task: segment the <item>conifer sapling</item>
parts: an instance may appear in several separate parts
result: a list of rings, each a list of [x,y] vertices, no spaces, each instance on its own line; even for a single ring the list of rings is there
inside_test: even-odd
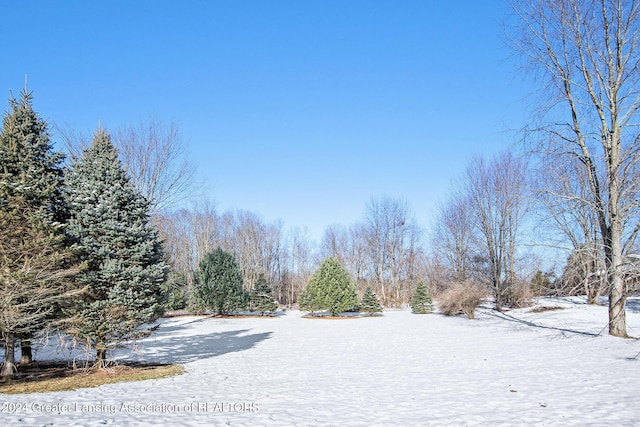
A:
[[[376,295],[370,286],[366,286],[360,305],[360,311],[366,313],[372,314],[375,313],[379,313],[383,311],[381,304],[380,304]]]
[[[358,302],[354,284],[348,272],[336,258],[327,258],[321,264],[318,269],[313,275],[302,297],[301,309],[303,305],[312,311],[323,310],[328,310],[332,315],[336,315],[345,311],[353,309],[357,306]]]
[[[278,303],[274,300],[272,288],[264,277],[264,274],[260,274],[259,277],[250,293],[250,310],[259,312],[263,315],[268,312],[274,312],[278,307]]]
[[[433,310],[432,299],[423,281],[420,281],[417,286],[413,295],[410,303],[413,313],[420,314],[425,314],[429,313]]]

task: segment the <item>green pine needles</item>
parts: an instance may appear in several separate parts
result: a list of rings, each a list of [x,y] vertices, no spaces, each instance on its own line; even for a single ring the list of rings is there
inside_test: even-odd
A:
[[[370,286],[366,286],[359,308],[360,312],[372,314],[379,313],[383,311],[382,307],[378,300],[377,295],[375,294]]]
[[[411,299],[410,305],[413,313],[420,314],[426,314],[432,312],[433,308],[432,299],[428,291],[424,282],[420,281],[417,286],[413,295]]]
[[[354,284],[348,272],[336,258],[327,258],[321,264],[316,272],[312,276],[308,285],[303,291],[299,299],[299,306],[301,310],[313,312],[318,311],[327,310],[334,316],[340,313],[356,308],[358,303]]]
[[[192,308],[197,312],[214,310],[218,315],[228,315],[246,308],[248,296],[243,289],[243,280],[241,272],[233,254],[219,248],[214,251],[206,254],[200,262],[196,277],[196,287],[192,299]]]
[[[66,199],[69,216],[67,231],[71,239],[81,248],[80,257],[88,265],[88,269],[78,276],[78,280],[88,288],[88,294],[74,307],[75,321],[69,326],[69,332],[81,339],[91,348],[96,350],[96,361],[101,362],[106,358],[106,352],[125,340],[139,338],[148,332],[140,326],[157,318],[161,312],[161,296],[160,285],[165,281],[167,273],[157,232],[149,223],[149,204],[135,189],[117,157],[117,152],[108,134],[100,129],[95,133],[92,145],[85,150],[82,157],[72,162],[67,178]]]
[[[273,296],[273,292],[271,287],[265,278],[264,274],[260,274],[259,277],[250,293],[250,309],[256,312],[260,312],[263,316],[267,313],[274,312],[279,307]]]

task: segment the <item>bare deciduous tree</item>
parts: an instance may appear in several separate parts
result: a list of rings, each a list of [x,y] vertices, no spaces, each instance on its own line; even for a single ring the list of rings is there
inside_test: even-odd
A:
[[[371,199],[366,209],[363,232],[370,266],[378,288],[377,292],[384,305],[398,304],[408,299],[410,282],[416,280],[414,267],[422,231],[413,217],[406,202],[389,197],[383,197],[379,199]]]
[[[234,223],[233,234],[229,240],[225,249],[235,254],[243,276],[246,290],[250,290],[262,273],[271,283],[278,282],[281,277],[283,238],[282,223],[278,221],[268,224],[264,223],[258,215],[252,212],[244,211],[237,211],[234,216]]]
[[[177,124],[173,122],[166,125],[157,119],[153,118],[147,122],[143,122],[136,126],[125,126],[114,133],[114,140],[121,154],[124,166],[128,171],[136,188],[150,201],[152,212],[158,212],[174,206],[189,197],[196,169],[195,165],[186,157],[184,140]]]
[[[289,232],[288,243],[289,251],[288,256],[289,264],[287,270],[288,280],[278,289],[277,298],[281,303],[290,305],[296,302],[300,294],[309,281],[313,272],[317,266],[315,261],[313,244],[307,229],[294,228]]]
[[[481,157],[476,157],[469,165],[466,171],[466,189],[470,204],[470,218],[476,231],[475,242],[479,250],[478,257],[487,262],[487,282],[495,298],[496,310],[501,311],[516,282],[516,252],[518,245],[518,232],[525,209],[525,200],[523,196],[526,175],[524,163],[508,152],[500,153],[489,164]]]
[[[406,202],[389,197],[377,198],[373,198],[366,207],[364,220],[348,227],[335,224],[328,227],[325,231],[320,249],[320,257],[332,257],[338,260],[347,270],[362,292],[370,285],[385,306],[399,305],[408,302],[414,286],[426,272],[426,259],[421,247],[422,231],[412,215]]]
[[[432,238],[432,247],[446,262],[453,277],[450,278],[452,282],[464,282],[469,279],[471,267],[473,227],[471,221],[471,211],[470,200],[463,192],[455,192],[446,203],[440,207],[437,221],[434,227]]]
[[[321,256],[323,259],[330,258],[336,258],[341,264],[345,265],[347,261],[347,254],[349,243],[349,235],[347,229],[342,224],[330,224],[324,231],[320,247]]]
[[[150,208],[152,213],[156,214],[174,206],[191,196],[196,170],[194,163],[187,158],[184,139],[177,124],[173,122],[166,125],[158,119],[152,118],[137,125],[128,125],[120,128],[113,133],[113,140],[119,152],[119,156],[137,189],[151,204]],[[57,127],[58,132],[62,138],[67,151],[72,157],[80,158],[84,149],[89,145],[90,138],[68,128]]]
[[[542,165],[537,175],[539,179],[536,185],[538,192],[537,200],[542,204],[542,220],[544,225],[539,229],[551,246],[572,251],[568,263],[559,281],[560,288],[570,294],[579,291],[584,291],[590,304],[597,304],[603,287],[601,270],[605,270],[603,245],[596,213],[589,201],[589,183],[585,172],[578,160],[572,162],[556,163]]]
[[[597,216],[604,247],[609,286],[609,333],[616,336],[627,336],[625,308],[626,295],[623,274],[624,254],[632,248],[637,234],[640,230],[637,179],[640,135],[637,130],[640,101],[640,56],[638,50],[640,43],[640,3],[633,0],[524,0],[511,3],[519,21],[514,36],[515,48],[526,56],[533,70],[547,83],[543,89],[546,102],[542,103],[540,122],[534,129],[545,134],[536,145],[540,153],[557,162],[579,160],[587,177],[590,192],[588,200]]]
[[[265,223],[257,214],[246,211],[226,212],[220,215],[212,202],[205,201],[194,203],[190,209],[183,209],[173,212],[160,214],[156,220],[163,239],[168,260],[174,271],[184,276],[189,287],[193,282],[193,273],[197,268],[200,261],[206,254],[220,248],[235,255],[244,280],[244,285],[249,291],[262,273],[274,285],[281,286],[287,264],[285,258],[286,253],[281,222]],[[192,289],[186,289],[185,293],[189,294]]]
[[[338,224],[333,224],[327,227],[324,233],[320,249],[320,258],[324,259],[329,257],[333,257],[343,264],[354,280],[358,288],[363,292],[366,286],[372,286],[377,288],[377,283],[371,283],[367,274],[370,270],[369,268],[371,260],[369,256],[370,252],[367,243],[367,236],[365,223],[358,222],[348,227]]]

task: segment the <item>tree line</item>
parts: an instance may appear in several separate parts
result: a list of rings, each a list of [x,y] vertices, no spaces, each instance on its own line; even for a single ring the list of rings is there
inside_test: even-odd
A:
[[[640,140],[638,125],[640,70],[640,3],[628,0],[529,0],[510,3],[513,14],[506,20],[505,37],[521,61],[523,73],[531,75],[538,91],[532,101],[528,124],[524,129],[520,154],[504,152],[492,158],[474,157],[448,200],[443,204],[430,234],[432,244],[426,251],[419,228],[407,217],[403,202],[385,198],[372,201],[363,220],[356,224],[330,226],[320,243],[320,253],[334,256],[346,265],[359,288],[371,284],[387,306],[407,302],[408,292],[423,276],[436,293],[451,288],[468,289],[480,287],[490,292],[497,310],[524,304],[531,293],[586,294],[590,303],[597,303],[600,296],[608,296],[610,335],[626,336],[625,301],[637,288],[640,261],[637,237],[640,232],[639,178]],[[565,265],[536,272],[533,252],[526,249],[535,245],[565,251]],[[299,288],[288,285],[292,302]]]

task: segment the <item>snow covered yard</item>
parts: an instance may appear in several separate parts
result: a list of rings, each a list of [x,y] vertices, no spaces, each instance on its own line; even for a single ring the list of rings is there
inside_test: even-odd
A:
[[[385,311],[382,317],[336,320],[303,318],[301,313],[293,310],[277,318],[213,318],[191,317],[163,319],[159,330],[141,344],[141,353],[123,350],[119,357],[185,364],[186,374],[177,377],[134,383],[123,383],[68,392],[2,396],[3,425],[182,425],[287,426],[506,425],[640,425],[640,340],[612,338],[606,334],[607,307],[586,305],[579,299],[543,299],[541,304],[566,308],[533,313],[529,307],[500,314],[485,307],[478,310],[476,320],[431,315],[414,315],[407,311]],[[630,300],[628,315],[629,335],[640,336],[640,301]]]

